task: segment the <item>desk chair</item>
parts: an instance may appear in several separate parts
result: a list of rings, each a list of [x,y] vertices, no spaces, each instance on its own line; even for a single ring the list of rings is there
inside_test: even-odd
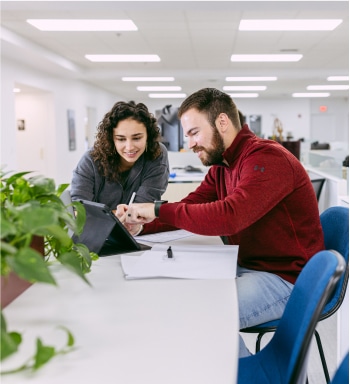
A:
[[[336,372],[331,382],[331,384],[344,384],[349,383],[349,352],[348,352],[341,363]]]
[[[294,384],[305,383],[307,374],[308,355],[312,338],[320,315],[329,297],[346,269],[346,264],[344,259],[338,252],[325,250],[319,252],[309,260],[298,277],[277,328],[271,340],[265,348],[253,355],[239,359],[237,384]]]
[[[312,179],[311,182],[315,192],[317,199],[318,202],[322,191],[322,189],[326,179],[324,178],[321,178],[317,179]]]
[[[338,206],[327,208],[320,216],[321,224],[323,229],[325,246],[326,250],[334,250],[340,253],[343,257],[347,266],[344,274],[339,281],[334,292],[333,292],[320,316],[319,322],[331,316],[338,310],[342,303],[347,289],[349,273],[348,265],[349,259],[349,208]],[[274,332],[279,324],[280,320],[273,320],[268,322],[240,330],[244,333],[258,333],[256,341],[256,352],[260,351],[261,340],[265,333]],[[327,384],[331,381],[319,334],[316,329],[314,332]]]

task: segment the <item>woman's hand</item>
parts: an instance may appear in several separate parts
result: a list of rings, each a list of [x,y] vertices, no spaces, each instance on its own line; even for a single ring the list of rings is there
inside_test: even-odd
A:
[[[126,220],[126,217],[129,206],[125,204],[121,204],[116,207],[117,208],[113,212],[117,218],[118,218],[120,222],[124,224]]]

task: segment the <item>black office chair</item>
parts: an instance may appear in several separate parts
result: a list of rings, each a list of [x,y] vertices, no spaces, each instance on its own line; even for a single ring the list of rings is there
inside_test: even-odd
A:
[[[322,190],[324,184],[326,179],[324,178],[319,178],[317,179],[311,179],[311,182],[313,186],[317,199],[318,202],[321,194]]]
[[[349,208],[338,206],[327,208],[320,216],[321,224],[323,229],[325,246],[326,250],[335,250],[341,254],[344,258],[346,263],[346,270],[337,285],[335,290],[326,305],[319,319],[321,321],[333,315],[339,308],[343,302],[348,284],[349,272]],[[280,320],[279,319],[240,330],[244,333],[257,333],[256,346],[256,352],[260,351],[261,339],[266,333],[275,332]],[[331,382],[319,333],[315,330],[315,336],[327,384]]]

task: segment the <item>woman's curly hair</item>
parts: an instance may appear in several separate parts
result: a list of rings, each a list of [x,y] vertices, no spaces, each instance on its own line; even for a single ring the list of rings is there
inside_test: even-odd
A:
[[[149,112],[147,107],[143,103],[127,102],[120,101],[114,104],[111,110],[107,113],[99,124],[97,130],[97,134],[91,154],[93,160],[97,162],[100,174],[110,181],[118,181],[120,170],[120,156],[116,151],[113,136],[113,129],[122,121],[130,118],[146,126],[147,136],[146,150],[143,155],[148,159],[153,160],[160,156],[161,150],[159,143],[160,133],[156,118]]]

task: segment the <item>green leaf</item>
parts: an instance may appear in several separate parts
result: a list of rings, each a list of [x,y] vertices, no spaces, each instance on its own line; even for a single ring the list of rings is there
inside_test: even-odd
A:
[[[52,236],[54,237],[57,242],[58,242],[60,247],[70,247],[73,243],[73,242],[67,231],[58,225],[48,225],[45,231],[47,235]]]
[[[28,181],[32,187],[34,196],[49,194],[55,194],[55,192],[56,188],[54,180],[52,178],[48,178],[42,175],[38,175],[32,177],[28,179]]]
[[[66,345],[67,347],[71,347],[74,346],[75,342],[74,336],[73,335],[66,327],[62,326],[59,327],[59,328],[65,331],[67,335],[67,341]]]
[[[22,338],[20,334],[16,332],[9,332],[11,333],[4,332],[1,328],[1,357],[0,359],[3,360],[17,351],[20,344],[22,340]]]
[[[69,184],[65,183],[67,184],[61,184],[57,187],[57,191],[56,192],[58,196],[62,196],[61,195],[69,186]]]
[[[86,212],[85,208],[82,203],[81,203],[77,201],[73,201],[72,204],[76,212],[76,234],[79,235],[82,233],[86,220]]]
[[[7,333],[7,324],[2,312],[1,310],[1,353],[0,360],[3,360],[18,350],[18,346],[19,346],[22,340],[21,334],[14,332]]]
[[[3,256],[3,254],[15,254],[17,252],[17,248],[14,246],[1,240],[0,242],[1,252],[1,256]]]
[[[34,207],[33,206],[27,209],[23,209],[21,212],[21,220],[22,226],[24,231],[27,231],[31,233],[44,232],[46,228],[54,223],[56,223],[58,219],[58,215],[56,211],[48,207],[44,207],[40,206]]]
[[[5,218],[4,215],[1,215],[1,220],[0,224],[1,232],[1,237],[2,239],[9,235],[11,235],[16,234],[17,230],[16,226]]]
[[[34,362],[33,369],[36,370],[43,366],[45,364],[55,356],[56,352],[54,347],[50,346],[45,346],[40,339],[39,337],[37,340],[36,348],[37,347],[36,353],[34,357]]]
[[[75,273],[79,276],[87,283],[90,285],[89,281],[86,278],[82,269],[82,265],[80,257],[78,253],[73,251],[72,251],[59,255],[57,258],[63,265]]]
[[[26,247],[19,250],[15,257],[6,257],[6,261],[11,268],[19,277],[32,283],[37,282],[41,282],[56,285],[56,282],[49,270],[47,265],[43,258],[44,257],[30,247]]]

